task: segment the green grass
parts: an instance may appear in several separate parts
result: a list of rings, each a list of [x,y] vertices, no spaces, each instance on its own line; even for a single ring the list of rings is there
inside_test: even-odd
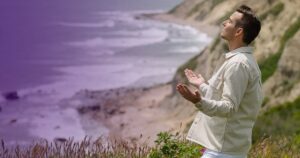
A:
[[[287,136],[300,135],[300,97],[297,98],[297,99],[292,102],[288,102],[282,105],[280,105],[270,109],[266,112],[260,115],[257,120],[253,130],[253,141],[255,142],[259,139],[264,137],[268,137],[272,135],[281,136]]]
[[[223,0],[212,0],[212,5],[210,9],[211,10],[216,6],[225,1]]]
[[[271,76],[272,76],[277,68],[278,62],[283,52],[285,46],[288,40],[294,36],[299,30],[300,26],[300,17],[298,17],[297,21],[290,26],[285,32],[283,36],[281,37],[280,44],[278,51],[274,54],[273,54],[269,57],[263,61],[262,60],[259,64],[262,74],[262,81],[264,82]]]
[[[274,54],[269,57],[265,60],[261,62],[260,62],[259,66],[261,71],[262,78],[262,82],[265,82],[269,77],[273,75],[273,74],[277,68],[277,65],[279,60],[281,56],[281,54],[282,53],[278,52]]]
[[[262,21],[266,19],[269,15],[273,15],[275,17],[277,16],[283,11],[284,7],[284,3],[280,2],[278,3],[268,10],[259,16],[259,19]]]
[[[298,135],[293,137],[291,136],[276,136],[265,138],[263,138],[253,145],[248,155],[249,157],[250,158],[296,158],[300,157],[299,149],[300,141],[299,142],[300,135]]]
[[[262,104],[262,107],[264,107],[269,101],[270,100],[269,97],[265,97]]]

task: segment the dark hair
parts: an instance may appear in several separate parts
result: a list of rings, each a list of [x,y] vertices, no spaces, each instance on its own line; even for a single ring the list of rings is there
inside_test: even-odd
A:
[[[240,7],[236,9],[236,11],[243,14],[243,15],[242,19],[237,21],[236,26],[243,28],[244,35],[243,38],[243,42],[247,44],[247,45],[251,43],[257,36],[259,33],[261,28],[261,24],[257,17],[255,15],[251,8],[245,5],[241,5]]]

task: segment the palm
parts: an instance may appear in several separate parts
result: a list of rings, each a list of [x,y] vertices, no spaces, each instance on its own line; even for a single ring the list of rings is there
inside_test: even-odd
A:
[[[179,83],[176,87],[177,91],[187,100],[193,102],[191,103],[196,103],[200,101],[201,100],[201,96],[198,90],[195,91],[195,93],[191,92],[187,87],[186,85],[182,84]]]
[[[199,73],[198,77],[192,70],[186,69],[185,70],[185,74],[189,82],[194,85],[198,87],[199,86],[204,82],[204,79]]]

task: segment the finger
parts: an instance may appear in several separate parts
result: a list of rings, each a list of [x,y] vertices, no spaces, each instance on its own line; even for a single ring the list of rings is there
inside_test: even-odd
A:
[[[181,85],[178,89],[178,91],[182,97],[183,96],[185,98],[186,98],[186,94],[187,95],[185,91],[183,89]]]
[[[177,87],[178,91],[182,93],[183,92],[183,88],[182,85],[178,85]]]
[[[198,90],[195,91],[196,96],[200,96],[199,97],[201,96]]]
[[[190,71],[186,71],[185,74],[188,78],[196,77],[194,75],[194,73],[193,75]]]
[[[182,85],[180,84],[179,83],[176,87],[176,89],[180,92],[182,92]]]
[[[189,93],[189,91],[187,87],[183,85],[182,87],[181,85],[182,92],[186,95],[190,94]]]
[[[185,91],[182,84],[180,84],[177,86],[177,90],[182,94],[185,94]]]
[[[190,95],[191,93],[191,92],[186,85],[183,85],[182,88],[185,94]]]
[[[191,75],[188,70],[185,70],[185,74],[187,77],[191,77]]]
[[[188,71],[188,72],[191,76],[196,77],[197,77],[195,73],[191,70]]]
[[[186,69],[184,72],[187,77],[189,76],[188,71]]]

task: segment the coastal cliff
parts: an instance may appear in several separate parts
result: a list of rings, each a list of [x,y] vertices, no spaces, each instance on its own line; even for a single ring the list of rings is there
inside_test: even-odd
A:
[[[265,97],[262,110],[253,128],[252,147],[249,153],[248,157],[299,157],[300,141],[300,61],[300,56],[298,52],[300,47],[300,1],[292,0],[267,0],[263,1],[255,0],[248,1],[244,0],[185,0],[166,13],[139,15],[135,18],[149,18],[177,24],[190,26],[211,36],[215,39],[201,51],[177,69],[172,81],[149,87],[132,88],[126,87],[104,90],[92,90],[84,89],[77,92],[71,97],[62,99],[59,103],[63,108],[60,115],[66,116],[69,124],[56,125],[58,118],[55,124],[44,122],[48,116],[44,113],[35,113],[44,129],[47,124],[54,131],[65,129],[73,134],[77,132],[99,137],[93,144],[91,139],[85,139],[80,143],[59,135],[54,138],[55,146],[47,142],[38,144],[34,144],[25,150],[14,149],[9,151],[5,146],[4,141],[1,140],[0,157],[9,157],[14,154],[19,156],[23,153],[31,156],[41,154],[60,156],[62,148],[67,157],[81,157],[86,154],[93,157],[129,157],[158,157],[177,157],[173,154],[181,155],[179,157],[200,157],[199,145],[181,139],[187,132],[198,110],[192,104],[181,97],[174,87],[180,82],[188,84],[183,71],[188,68],[200,73],[208,80],[224,61],[224,53],[228,51],[227,44],[219,35],[221,23],[229,17],[239,5],[244,4],[251,6],[256,12],[262,23],[262,28],[258,37],[252,44],[254,48],[254,55],[258,62],[262,73],[263,87]],[[25,98],[29,96],[19,96],[17,92],[6,93],[4,99],[13,101]],[[18,119],[4,120],[6,125],[16,129],[16,124],[26,119]],[[39,99],[35,100],[45,102],[44,96],[48,95],[38,91]],[[176,133],[179,139],[174,140],[167,132]],[[79,122],[81,126],[74,126],[75,131],[70,121]],[[76,114],[74,120],[70,119],[72,115]],[[26,134],[20,130],[22,137]],[[187,85],[195,90],[195,86]],[[137,142],[142,148],[137,148]],[[4,113],[1,105],[0,112]],[[7,130],[9,134],[12,130]],[[132,142],[126,142],[122,139]]]
[[[219,33],[222,21],[226,20],[240,4],[246,4],[252,7],[256,12],[262,22],[262,27],[261,32],[256,40],[252,44],[255,48],[254,55],[258,62],[262,71],[263,87],[265,98],[263,105],[263,109],[259,117],[253,133],[255,140],[262,138],[266,133],[270,135],[274,133],[278,132],[278,128],[286,130],[281,132],[288,134],[298,131],[298,119],[294,120],[300,113],[294,112],[286,118],[286,112],[290,113],[293,109],[292,106],[297,105],[299,101],[300,91],[299,61],[300,57],[297,53],[299,45],[299,34],[300,12],[296,9],[300,7],[300,2],[292,1],[278,1],[272,0],[264,1],[252,0],[254,1],[216,0],[207,1],[203,0],[185,0],[167,13],[151,14],[143,15],[147,18],[183,25],[188,25],[206,33],[215,38],[212,43],[184,64],[178,68],[173,78],[169,83],[148,88],[124,91],[116,89],[109,93],[115,92],[117,94],[114,98],[102,104],[119,105],[110,107],[115,113],[105,113],[105,110],[98,110],[85,109],[84,115],[92,115],[94,120],[103,121],[103,116],[110,116],[105,118],[105,122],[110,130],[110,135],[140,142],[147,142],[152,146],[157,133],[164,131],[179,132],[185,134],[189,128],[195,116],[197,110],[192,104],[181,97],[175,88],[176,84],[180,82],[187,83],[183,71],[186,67],[193,70],[197,73],[201,73],[207,81],[216,69],[224,62],[224,53],[228,51],[226,42],[219,37]],[[93,94],[92,98],[98,100],[97,92],[90,91],[88,94]],[[293,122],[286,129],[281,126],[285,125],[285,121]],[[270,126],[269,122],[275,119],[278,120],[276,125]],[[277,107],[282,107],[288,104],[283,113],[283,109],[271,110]],[[125,93],[124,99],[120,99],[122,93]],[[264,114],[264,112],[274,111],[271,113]],[[196,87],[189,86],[195,90]],[[137,18],[143,18],[142,15]]]
[[[173,89],[172,95],[164,99],[161,104],[169,107],[177,112],[176,118],[181,118],[188,127],[193,119],[197,110],[180,96],[174,88],[178,82],[182,82],[187,83],[183,71],[186,68],[192,69],[197,73],[201,73],[208,80],[215,70],[221,65],[224,60],[224,54],[227,50],[227,45],[224,40],[218,36],[222,21],[226,20],[235,10],[239,5],[244,4],[251,6],[258,16],[262,23],[261,31],[258,37],[252,44],[254,47],[254,55],[258,62],[262,72],[263,88],[265,96],[262,112],[277,106],[283,105],[288,102],[292,102],[300,97],[300,56],[298,52],[300,47],[300,12],[298,8],[300,7],[300,2],[292,0],[287,1],[279,0],[269,0],[265,1],[253,0],[255,1],[215,0],[207,1],[201,0],[185,0],[167,13],[153,16],[157,19],[166,19],[165,17],[169,17],[168,19],[181,19],[181,25],[185,21],[193,26],[197,23],[201,24],[205,28],[209,26],[219,27],[218,31],[212,34],[216,35],[212,43],[205,49],[178,69],[172,81]]]

